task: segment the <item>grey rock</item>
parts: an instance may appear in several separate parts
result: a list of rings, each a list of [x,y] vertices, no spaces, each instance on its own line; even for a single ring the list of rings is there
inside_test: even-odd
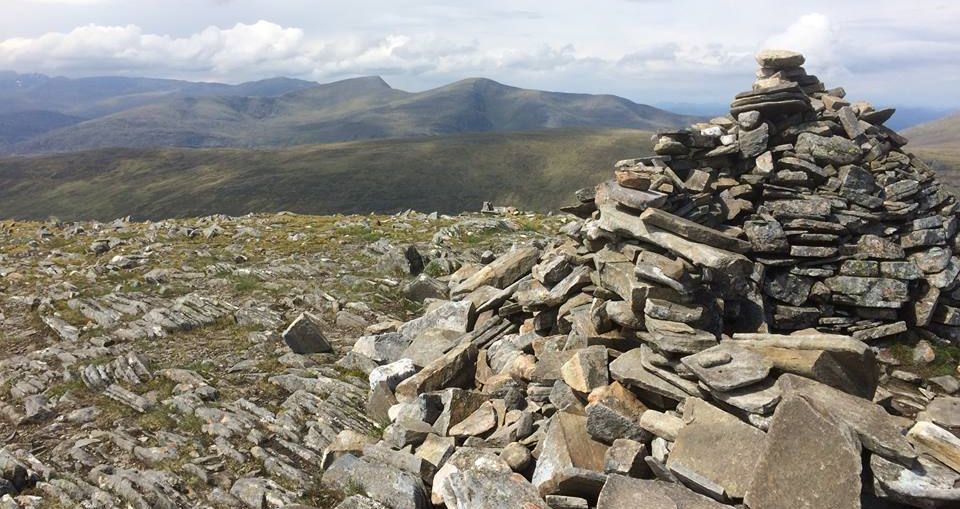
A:
[[[403,381],[414,375],[418,371],[412,360],[404,358],[391,363],[376,368],[369,374],[369,383],[372,391],[379,383],[384,383],[389,390],[393,390]]]
[[[411,340],[407,337],[397,332],[388,332],[382,334],[363,336],[358,339],[354,345],[353,352],[363,355],[381,364],[394,362],[403,357],[403,353],[410,344]]]
[[[735,499],[743,498],[758,461],[764,450],[766,436],[762,431],[699,399],[689,397],[684,404],[684,421],[686,425],[678,432],[675,444],[671,450],[667,465],[675,475],[681,476],[679,467],[690,471],[721,487],[722,492]]]
[[[332,351],[332,348],[322,330],[319,319],[308,313],[304,312],[299,315],[287,328],[282,334],[284,341],[293,352],[300,354],[323,353]]]
[[[691,491],[678,484],[652,480],[634,479],[620,475],[612,474],[608,478],[600,494],[597,504],[597,509],[617,509],[635,507],[638,501],[642,501],[644,509],[721,509],[729,507]]]
[[[860,507],[861,477],[861,453],[859,444],[854,433],[841,424],[817,411],[804,398],[786,397],[776,410],[766,438],[767,445],[760,458],[745,495],[745,504],[752,509],[781,509],[785,507],[848,508]]]
[[[855,163],[861,159],[861,151],[858,145],[845,138],[838,136],[823,137],[810,133],[800,133],[796,145],[797,153],[813,158],[818,164],[832,164],[837,166]]]
[[[471,301],[460,301],[458,302],[448,302],[437,306],[423,315],[400,326],[397,332],[412,340],[425,331],[431,329],[440,329],[463,333],[467,332],[471,327],[474,316],[474,307]]]
[[[390,466],[368,462],[349,454],[336,459],[323,475],[321,482],[324,486],[344,492],[351,490],[361,489],[366,496],[393,509],[430,509],[430,501],[422,481],[415,475]]]

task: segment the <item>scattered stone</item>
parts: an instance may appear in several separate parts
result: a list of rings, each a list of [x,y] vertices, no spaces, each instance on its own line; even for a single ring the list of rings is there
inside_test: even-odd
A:
[[[283,340],[294,353],[303,354],[323,353],[332,351],[332,348],[322,330],[319,319],[308,313],[301,313],[282,333]]]

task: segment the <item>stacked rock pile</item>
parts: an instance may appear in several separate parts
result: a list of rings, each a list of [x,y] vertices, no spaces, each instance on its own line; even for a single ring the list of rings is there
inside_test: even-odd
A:
[[[845,100],[843,89],[829,89],[802,69],[802,54],[764,50],[753,90],[737,95],[729,115],[682,131],[659,133],[655,156],[619,162],[613,180],[577,194],[581,204],[570,209],[584,218],[566,226],[563,237],[548,245],[518,246],[485,266],[465,266],[448,280],[449,299],[430,302],[426,314],[391,331],[361,338],[343,362],[370,370],[369,415],[388,423],[379,443],[345,430],[327,448],[324,484],[335,489],[365,488],[349,507],[429,507],[430,502],[452,508],[718,508],[736,505],[750,509],[894,507],[958,507],[960,496],[960,401],[928,386],[922,406],[893,405],[871,342],[894,341],[906,334],[924,335],[932,341],[957,338],[960,260],[955,256],[957,205],[924,164],[900,149],[907,141],[882,125],[893,112]],[[438,282],[424,276],[413,285],[436,287]]]
[[[681,131],[660,133],[654,157],[619,162],[615,179],[599,187],[594,204],[601,210],[591,241],[608,232],[673,251],[696,266],[722,273],[710,293],[720,295],[736,320],[727,320],[727,329],[740,332],[791,331],[810,328],[853,335],[856,339],[871,340],[904,332],[908,327],[923,328],[945,338],[960,338],[957,285],[960,261],[955,255],[958,203],[940,187],[931,170],[917,158],[900,150],[907,140],[882,125],[894,110],[876,110],[867,103],[845,101],[843,88],[827,90],[816,78],[803,72],[801,55],[768,51],[758,56],[761,66],[753,90],[739,94],[731,106],[731,115]],[[699,244],[686,254],[682,246],[669,246],[656,237]],[[689,286],[675,288],[679,294],[689,293]],[[740,285],[749,278],[756,284]]]

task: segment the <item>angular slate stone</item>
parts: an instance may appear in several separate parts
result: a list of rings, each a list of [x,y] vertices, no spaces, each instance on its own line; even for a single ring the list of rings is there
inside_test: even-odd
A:
[[[680,430],[667,462],[667,467],[674,470],[682,466],[719,485],[728,496],[737,499],[743,498],[758,461],[764,451],[766,435],[760,430],[697,398],[688,398],[684,404],[684,421],[686,425]]]
[[[282,334],[284,341],[287,345],[294,353],[303,354],[324,353],[332,351],[332,347],[326,338],[322,330],[320,320],[309,313],[304,312],[299,315],[287,328]]]
[[[873,476],[874,491],[882,497],[914,507],[932,508],[960,506],[960,473],[922,456],[918,458],[917,464],[909,468],[887,460],[874,454],[870,459],[870,465]]]
[[[726,392],[757,383],[765,379],[773,366],[766,358],[745,348],[741,348],[732,342],[725,342],[706,350],[683,358],[682,362],[688,368],[705,384],[712,390]]]
[[[608,477],[597,503],[597,509],[621,509],[639,507],[646,509],[722,509],[730,507],[693,492],[678,484],[660,481],[650,480],[634,479],[620,475],[613,474]]]
[[[543,442],[540,456],[531,480],[541,495],[553,494],[594,497],[598,494],[603,484],[603,470],[607,446],[592,439],[587,433],[586,417],[565,413],[558,413],[552,419]]]
[[[540,254],[539,250],[534,247],[522,247],[504,254],[453,288],[450,294],[457,295],[468,293],[482,286],[487,285],[502,289],[529,273],[537,262]]]
[[[444,388],[465,385],[473,382],[478,352],[477,347],[468,342],[455,348],[429,364],[416,374],[400,383],[396,389],[396,396],[399,402],[411,402],[420,394]]]
[[[801,397],[788,397],[782,401],[775,412],[766,437],[766,445],[747,489],[744,502],[750,509],[780,509],[798,507],[825,509],[860,508],[861,476],[861,453],[859,444],[854,433],[838,422],[820,413]]]
[[[712,246],[717,248],[739,253],[749,252],[750,247],[749,243],[740,239],[725,234],[719,231],[712,229],[659,209],[649,209],[640,215],[640,219],[645,223],[678,235],[688,240]]]
[[[823,137],[810,133],[801,133],[798,137],[796,148],[797,153],[811,157],[819,164],[830,164],[838,166],[854,163],[860,160],[862,154],[859,145],[845,138],[838,136]]]
[[[916,457],[914,449],[903,436],[895,419],[882,408],[871,401],[854,396],[815,381],[793,375],[784,375],[778,381],[785,400],[790,397],[801,397],[819,412],[826,415],[850,428],[856,435],[865,448],[874,453],[906,465],[912,464]]]

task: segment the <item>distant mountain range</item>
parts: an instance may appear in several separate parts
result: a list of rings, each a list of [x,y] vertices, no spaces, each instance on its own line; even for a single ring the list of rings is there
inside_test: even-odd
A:
[[[379,77],[364,77],[323,84],[283,78],[233,85],[155,79],[113,77],[73,79],[0,72],[0,151],[19,154],[57,153],[100,148],[184,147],[189,148],[237,147],[277,147],[303,144],[478,132],[525,131],[560,127],[653,129],[686,126],[697,118],[673,113],[616,96],[563,93],[521,89],[478,77],[422,92],[412,93],[394,89]]]

